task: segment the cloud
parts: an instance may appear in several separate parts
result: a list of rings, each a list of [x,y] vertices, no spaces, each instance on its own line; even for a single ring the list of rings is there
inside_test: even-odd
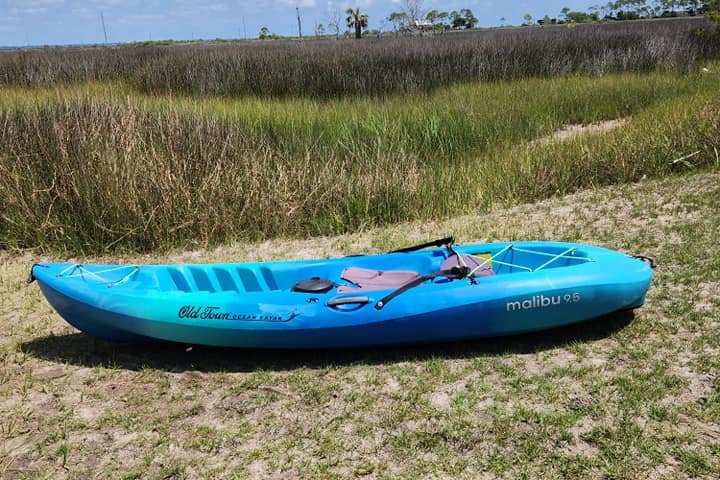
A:
[[[164,20],[166,16],[164,14],[154,13],[141,13],[139,14],[130,14],[119,18],[118,21],[122,23],[138,23]]]
[[[276,2],[283,6],[288,6],[306,8],[314,8],[317,4],[316,0],[280,0]]]
[[[64,4],[66,0],[6,0],[6,4],[9,6],[13,6],[19,8],[34,8],[51,6]]]
[[[90,17],[95,15],[95,12],[85,7],[77,7],[79,8],[74,8],[70,10],[70,14],[73,16],[82,17]]]
[[[205,7],[207,10],[215,12],[221,12],[229,10],[228,5],[220,3],[215,3],[217,4],[212,4]]]
[[[50,7],[57,7],[64,4],[66,0],[6,0],[5,4],[9,7],[8,12],[12,15],[33,15],[46,13]]]
[[[42,13],[46,13],[48,9],[45,7],[10,7],[9,11],[11,15],[34,15]]]

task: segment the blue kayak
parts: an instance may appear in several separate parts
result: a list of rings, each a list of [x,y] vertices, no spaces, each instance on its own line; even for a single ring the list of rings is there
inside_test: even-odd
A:
[[[424,343],[517,334],[571,324],[642,306],[652,278],[652,263],[645,257],[634,257],[603,248],[581,244],[552,242],[524,242],[453,245],[449,238],[385,254],[346,257],[337,259],[244,263],[163,265],[115,265],[42,263],[32,266],[30,280],[36,280],[49,303],[70,324],[89,335],[116,342],[174,341],[189,344],[257,348],[329,348]]]

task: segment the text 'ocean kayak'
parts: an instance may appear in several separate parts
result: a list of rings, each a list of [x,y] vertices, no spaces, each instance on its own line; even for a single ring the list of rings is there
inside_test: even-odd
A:
[[[122,342],[172,341],[190,344],[260,348],[328,348],[435,342],[516,334],[567,325],[642,306],[652,278],[652,268],[644,257],[640,259],[603,248],[580,244],[552,242],[524,242],[453,245],[450,238],[386,254],[332,259],[233,264],[142,265],[108,265],[52,263],[34,264],[30,280],[37,280],[48,302],[65,320],[83,332],[106,340]]]

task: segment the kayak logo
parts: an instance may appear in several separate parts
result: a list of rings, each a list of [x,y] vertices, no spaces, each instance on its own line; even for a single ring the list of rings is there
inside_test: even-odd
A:
[[[256,314],[242,313],[223,311],[220,307],[214,306],[200,306],[186,305],[179,309],[177,316],[182,319],[224,320],[245,321],[283,322],[289,322],[301,314],[293,311],[285,316],[277,314]]]
[[[536,295],[524,300],[509,302],[506,303],[506,311],[519,311],[536,309],[540,309],[563,304],[569,304],[581,302],[581,296],[578,292],[570,294],[549,296],[541,295]]]

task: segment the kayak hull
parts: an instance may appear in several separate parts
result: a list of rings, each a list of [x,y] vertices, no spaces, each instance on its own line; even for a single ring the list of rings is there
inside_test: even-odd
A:
[[[214,346],[256,348],[339,348],[441,342],[521,334],[585,321],[642,306],[652,278],[652,271],[646,263],[609,250],[579,245],[593,260],[558,268],[501,275],[472,282],[466,279],[423,285],[400,296],[380,310],[373,307],[388,291],[360,292],[369,301],[330,309],[328,299],[344,297],[335,293],[311,294],[292,292],[281,285],[285,270],[327,271],[329,265],[383,265],[386,257],[408,261],[420,258],[419,254],[401,254],[315,261],[244,264],[242,268],[274,270],[277,281],[276,290],[261,289],[252,293],[222,290],[222,281],[201,291],[205,279],[189,266],[188,278],[195,280],[188,291],[178,291],[174,285],[164,284],[163,275],[153,270],[164,266],[139,266],[132,274],[121,269],[110,285],[96,280],[91,275],[69,276],[60,274],[72,267],[68,264],[46,264],[35,266],[32,272],[49,304],[72,326],[92,336],[115,342],[132,343],[167,341]],[[499,251],[504,244],[461,247]],[[108,266],[85,266],[90,273],[106,271]],[[529,249],[542,242],[535,242],[520,245]],[[573,244],[552,244],[559,250]],[[212,268],[231,268],[224,264]]]

